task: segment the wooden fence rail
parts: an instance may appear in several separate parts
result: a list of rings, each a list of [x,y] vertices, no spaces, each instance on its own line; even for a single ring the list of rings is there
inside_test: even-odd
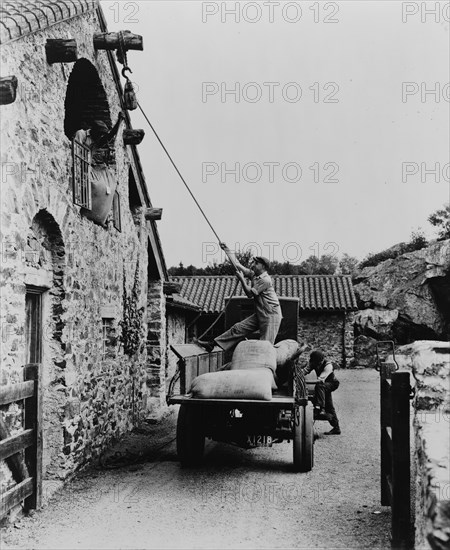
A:
[[[381,405],[380,409],[381,431],[381,504],[391,506],[392,516],[392,548],[409,548],[411,531],[410,518],[410,372],[396,372],[396,365],[391,363],[380,363],[380,393]]]
[[[42,482],[41,478],[42,462],[42,426],[41,417],[42,413],[40,377],[41,364],[29,364],[24,367],[24,382],[4,386],[0,387],[0,407],[16,402],[24,401],[24,430],[14,435],[11,435],[6,424],[0,415],[0,460],[6,460],[16,484],[15,486],[0,495],[0,518],[6,516],[9,511],[23,501],[25,511],[40,507],[42,495]]]

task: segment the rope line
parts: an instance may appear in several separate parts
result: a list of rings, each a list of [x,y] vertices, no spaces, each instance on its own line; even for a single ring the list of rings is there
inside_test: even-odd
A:
[[[218,316],[214,321],[207,329],[204,333],[200,335],[198,339],[202,340],[205,335],[210,332],[210,331],[217,323],[222,317],[225,313],[231,300],[231,299],[234,295],[237,289],[239,283],[239,279],[236,279],[234,288],[231,294],[225,304],[224,309],[220,312]]]
[[[219,242],[221,242],[221,240],[196,198],[192,192],[184,178],[172,158],[170,154],[163,143],[158,134],[145,113],[138,101],[138,106],[140,110],[150,127],[161,146],[169,159],[172,165],[176,171],[189,193],[199,209],[201,213],[216,237]]]
[[[152,131],[178,175],[188,191],[201,213],[219,242],[221,242],[220,238],[191,190],[164,144],[152,124],[141,106],[139,102],[136,102],[142,114],[149,125]],[[214,327],[224,314],[232,298],[236,292],[239,282],[237,279],[232,293],[228,299],[223,309],[215,320],[199,338],[200,340]],[[227,254],[231,263],[237,272],[238,269],[234,262]]]

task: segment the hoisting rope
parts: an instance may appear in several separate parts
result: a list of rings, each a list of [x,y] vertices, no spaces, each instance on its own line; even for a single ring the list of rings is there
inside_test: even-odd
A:
[[[161,146],[169,159],[172,165],[176,171],[189,193],[199,209],[201,213],[216,237],[220,244],[221,240],[196,198],[192,192],[184,178],[173,160],[170,154],[163,143],[158,134],[145,113],[138,101],[138,106],[140,110],[150,127]],[[237,266],[232,262],[235,268]]]
[[[239,280],[237,280],[236,279],[234,288],[231,294],[228,298],[225,304],[224,309],[220,312],[218,316],[214,321],[207,329],[206,331],[201,334],[197,339],[202,340],[206,334],[208,334],[211,330],[217,323],[222,317],[225,313],[229,304],[237,289],[238,283],[239,285]]]
[[[181,173],[171,156],[149,119],[141,106],[139,102],[136,103],[138,107],[167,156],[175,170],[191,196],[198,208],[214,234],[220,244],[222,242],[218,234],[209,220]],[[123,35],[123,31],[119,31],[119,45],[117,53],[117,59],[123,65],[122,74],[128,83],[129,79],[125,74],[127,71],[132,72],[128,64],[126,49]],[[225,251],[229,259],[236,271],[238,271],[238,269],[233,258]]]
[[[136,103],[152,131],[181,180],[207,223],[220,244],[222,242],[218,234],[210,221],[178,168],[169,152],[162,141],[154,127],[141,106],[139,102]],[[119,45],[117,53],[117,59],[123,66],[122,75],[126,80],[128,85],[132,88],[131,82],[126,74],[127,71],[132,73],[128,63],[126,49],[124,41],[123,32],[119,31]],[[218,322],[224,314],[232,298],[236,292],[239,281],[237,280],[231,295],[229,297],[225,304],[224,308],[212,324],[198,339],[202,339]],[[230,262],[237,273],[239,270],[234,259],[226,250],[224,250]]]
[[[181,173],[171,156],[149,119],[138,101],[137,104],[141,112],[164,151],[195,203],[217,239],[220,244],[221,240],[193,193]],[[229,297],[224,308],[208,329],[199,337],[200,340],[217,324],[224,314],[229,304],[237,289],[239,282],[237,279],[232,293]],[[225,251],[231,263],[236,271],[237,273],[238,268],[232,256]]]

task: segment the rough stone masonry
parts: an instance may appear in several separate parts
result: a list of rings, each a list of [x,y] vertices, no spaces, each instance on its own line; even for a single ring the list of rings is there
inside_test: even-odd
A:
[[[1,46],[2,73],[19,76],[16,102],[1,107],[2,224],[1,229],[1,384],[14,384],[23,380],[23,365],[30,361],[30,324],[28,307],[33,308],[33,298],[28,296],[31,291],[37,291],[41,301],[41,363],[43,406],[43,479],[65,479],[128,430],[139,417],[147,416],[160,401],[161,374],[164,370],[164,336],[158,338],[149,355],[145,344],[132,358],[126,354],[120,340],[124,293],[131,294],[135,278],[141,283],[135,307],[147,309],[148,229],[141,208],[132,209],[129,188],[130,170],[137,182],[139,169],[131,148],[123,145],[121,128],[115,142],[115,163],[111,165],[120,199],[121,231],[111,223],[102,227],[81,216],[79,207],[73,203],[71,142],[65,133],[66,99],[70,76],[78,63],[89,65],[98,75],[100,83],[98,91],[113,123],[117,120],[121,106],[107,52],[93,50],[93,34],[102,31],[97,10],[91,9]],[[45,47],[47,38],[76,38],[78,53],[77,63],[46,63]],[[164,298],[161,294],[161,285],[155,282],[155,290],[148,302],[152,310],[143,317],[142,331],[145,336],[148,320],[152,330],[164,335]],[[11,435],[22,429],[22,408],[12,404],[3,411]],[[0,487],[5,490],[15,484],[8,469],[3,462],[0,468]],[[78,97],[81,103],[91,101],[87,93]],[[18,25],[25,22],[18,15]]]

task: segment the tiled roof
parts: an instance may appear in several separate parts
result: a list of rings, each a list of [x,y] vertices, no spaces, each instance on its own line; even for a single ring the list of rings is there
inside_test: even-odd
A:
[[[175,307],[181,309],[187,309],[196,311],[200,311],[200,307],[194,303],[179,294],[173,294],[166,297],[167,305]]]
[[[0,3],[0,43],[3,44],[12,40],[19,38],[36,31],[42,30],[52,25],[93,10],[98,7],[98,0],[5,0]]]
[[[357,304],[350,275],[342,275],[273,275],[272,278],[277,295],[281,297],[299,297],[299,310],[310,311],[345,311],[357,309]],[[169,278],[174,282],[178,282],[181,286],[180,295],[199,306],[206,313],[217,313],[223,310],[226,298],[233,294],[240,297],[245,295],[239,283],[235,291],[237,278],[233,276],[181,276]]]

